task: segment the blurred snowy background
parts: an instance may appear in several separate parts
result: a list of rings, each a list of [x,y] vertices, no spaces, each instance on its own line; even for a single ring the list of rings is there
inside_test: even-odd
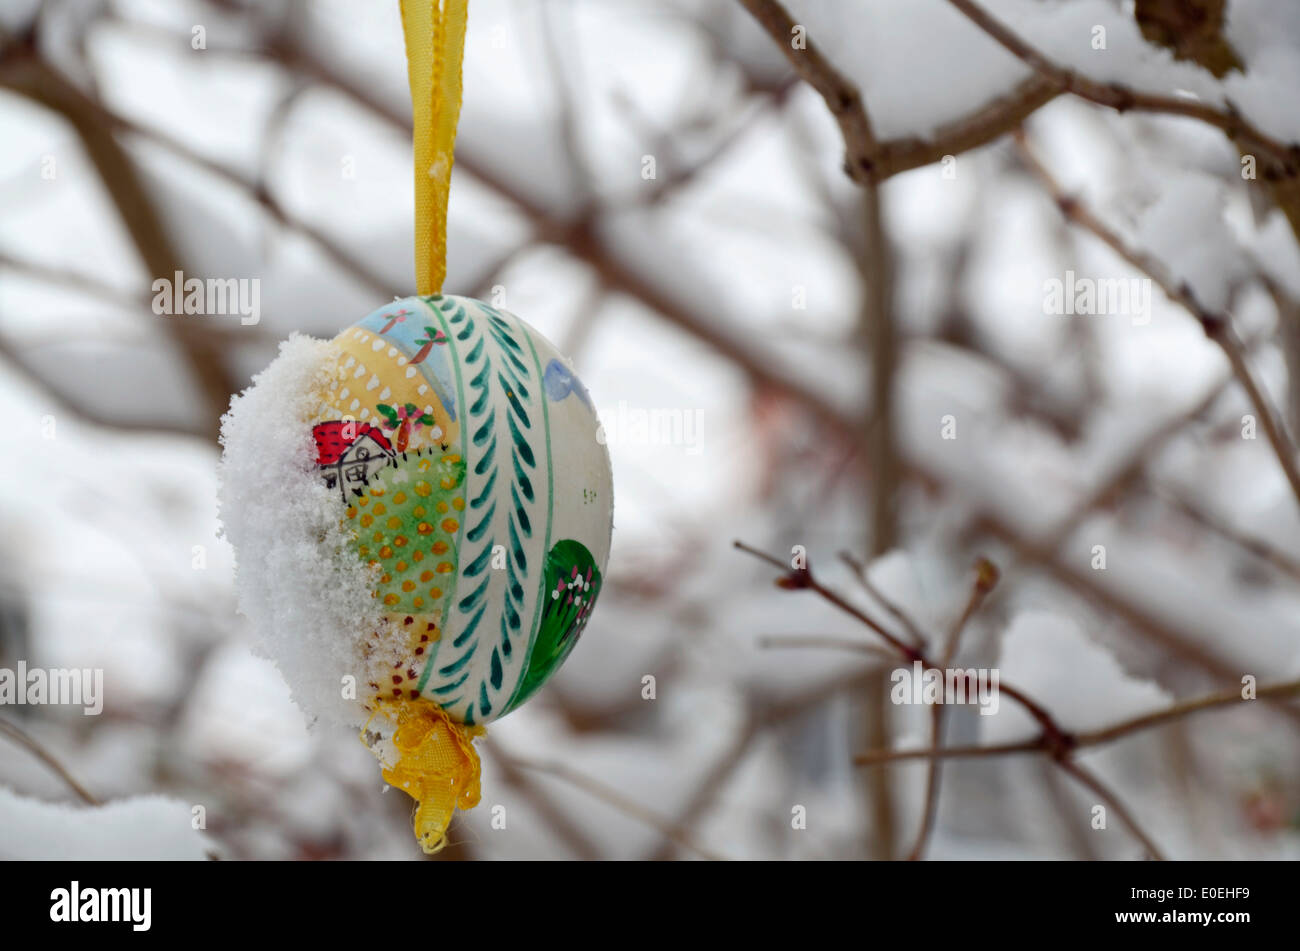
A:
[[[1300,504],[1241,384],[1195,318],[1155,288],[1145,313],[1060,316],[1044,304],[1049,282],[1143,277],[1088,231],[1069,225],[1008,134],[1024,117],[1027,145],[1071,194],[1230,320],[1286,431],[1300,429],[1300,192],[1292,175],[1243,177],[1242,142],[1197,119],[1108,108],[1063,95],[944,0],[790,0],[790,16],[863,97],[881,152],[879,189],[848,179],[840,130],[825,104],[736,0],[472,0],[449,235],[449,292],[497,298],[570,354],[608,422],[617,490],[614,548],[602,603],[565,670],[524,709],[494,725],[484,746],[483,805],[455,821],[444,858],[562,857],[901,858],[913,849],[925,804],[926,764],[853,765],[868,748],[929,746],[930,710],[888,702],[890,661],[862,649],[871,633],[811,593],[774,587],[775,570],[732,548],[738,538],[787,560],[803,545],[819,578],[898,631],[902,627],[836,553],[870,562],[870,582],[939,644],[966,604],[977,556],[1000,567],[1002,582],[966,626],[958,662],[999,669],[1073,729],[1093,729],[1254,678],[1262,685],[1300,677]],[[358,738],[310,728],[233,609],[231,552],[217,534],[215,428],[226,405],[293,330],[327,337],[413,285],[409,105],[397,0],[4,0],[0,23],[0,407],[7,433],[0,471],[0,666],[103,668],[103,715],[57,706],[0,707],[20,735],[0,735],[0,856],[220,854],[224,858],[418,858],[407,800],[384,787]],[[1231,110],[1280,143],[1300,142],[1300,5],[1277,0],[984,0],[983,6],[1058,65],[1102,82]],[[1300,709],[1292,698],[1190,716],[1079,755],[1171,858],[1300,856]],[[1117,817],[1094,829],[1095,793],[1036,754],[946,763],[929,858],[1137,858],[1143,847]],[[261,320],[154,314],[149,284],[179,268],[188,276],[261,280]],[[1032,723],[1005,697],[995,718],[954,708],[945,741],[960,746],[1032,735]],[[34,750],[53,758],[105,808],[94,810]],[[686,424],[675,432],[636,427],[649,414]],[[188,832],[195,805],[207,821],[202,842]]]

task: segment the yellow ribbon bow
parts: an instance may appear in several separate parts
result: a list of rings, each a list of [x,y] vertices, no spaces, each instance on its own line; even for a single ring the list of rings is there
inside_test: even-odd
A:
[[[362,741],[369,743],[371,722],[381,716],[394,728],[384,747],[379,749],[383,764],[382,776],[388,784],[410,795],[418,804],[414,818],[415,835],[424,852],[434,855],[446,845],[446,832],[455,810],[475,808],[480,798],[480,760],[472,744],[472,739],[485,733],[481,726],[467,727],[456,722],[435,702],[422,698],[377,699],[375,711],[362,730]]]

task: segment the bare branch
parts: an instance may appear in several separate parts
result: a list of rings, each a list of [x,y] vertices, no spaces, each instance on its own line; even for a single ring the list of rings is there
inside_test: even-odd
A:
[[[13,53],[0,64],[0,88],[7,88],[65,117],[75,130],[101,178],[151,276],[171,275],[175,269],[184,269],[159,212],[130,157],[117,140],[102,107],[39,58],[34,48]],[[164,324],[182,352],[204,402],[204,415],[211,421],[206,432],[215,439],[220,418],[238,384],[222,353],[221,338],[213,335],[202,321],[172,320]]]
[[[1177,719],[1209,710],[1255,702],[1242,697],[1242,690],[1238,688],[1208,695],[1197,699],[1177,703],[1166,709],[1131,719],[1101,730],[1076,734],[1078,746],[1091,746],[1110,742],[1137,732],[1166,724]],[[1300,695],[1300,679],[1288,682],[1258,687],[1254,693],[1257,699],[1282,698]]]
[[[1199,101],[1137,92],[1121,85],[1096,82],[1052,62],[1008,27],[971,0],[948,0],[951,4],[988,35],[1060,90],[1120,112],[1132,110],[1193,118],[1221,129],[1230,139],[1254,152],[1264,152],[1271,160],[1272,173],[1296,178],[1300,154],[1296,146],[1281,142],[1261,131],[1234,110],[1220,110]]]
[[[1006,95],[968,115],[938,128],[933,135],[925,139],[911,137],[880,142],[873,160],[876,178],[881,180],[909,170],[939,161],[949,155],[957,155],[985,145],[1017,128],[1037,110],[1062,93],[1053,81],[1034,75]]]
[[[1201,304],[1188,284],[1175,281],[1163,263],[1127,244],[1119,234],[1104,223],[1075,197],[1066,194],[1060,185],[1030,150],[1021,133],[1017,133],[1016,140],[1024,161],[1037,176],[1067,219],[1090,232],[1136,269],[1147,274],[1171,300],[1183,307],[1199,322],[1206,335],[1219,346],[1227,358],[1235,376],[1246,392],[1257,412],[1268,439],[1298,502],[1300,502],[1300,473],[1294,445],[1287,434],[1277,412],[1248,364],[1244,346],[1232,328],[1228,315],[1213,312]]]
[[[821,96],[841,129],[846,151],[845,170],[852,179],[862,184],[869,183],[873,179],[876,142],[859,90],[841,74],[822,54],[810,38],[805,38],[802,48],[796,48],[793,41],[796,24],[781,4],[775,0],[739,0],[742,4],[768,33],[799,76]]]

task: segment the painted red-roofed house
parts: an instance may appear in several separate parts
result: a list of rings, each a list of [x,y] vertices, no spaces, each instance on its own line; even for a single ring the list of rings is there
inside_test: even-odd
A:
[[[359,496],[375,472],[387,465],[394,456],[390,442],[380,429],[370,424],[351,420],[338,420],[319,423],[313,429],[317,452],[317,460],[327,487],[339,489],[342,498],[346,503],[348,493]]]

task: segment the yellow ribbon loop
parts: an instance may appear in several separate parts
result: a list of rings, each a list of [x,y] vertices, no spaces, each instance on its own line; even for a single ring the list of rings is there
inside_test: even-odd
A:
[[[417,286],[419,295],[440,294],[446,273],[446,218],[455,140],[462,96],[462,67],[468,0],[400,0],[413,110],[416,212],[415,227]]]
[[[412,103],[416,210],[415,249],[418,294],[425,296],[440,293],[446,274],[447,209],[456,133],[462,98],[462,69],[468,0],[400,0]],[[361,740],[381,757],[383,780],[417,800],[414,822],[416,836],[425,853],[439,852],[446,844],[446,831],[456,809],[472,809],[480,800],[480,761],[471,741],[485,732],[482,727],[460,725],[434,701],[418,698],[374,699],[371,718],[362,730]],[[384,720],[384,729],[372,733],[370,727],[376,718]]]

